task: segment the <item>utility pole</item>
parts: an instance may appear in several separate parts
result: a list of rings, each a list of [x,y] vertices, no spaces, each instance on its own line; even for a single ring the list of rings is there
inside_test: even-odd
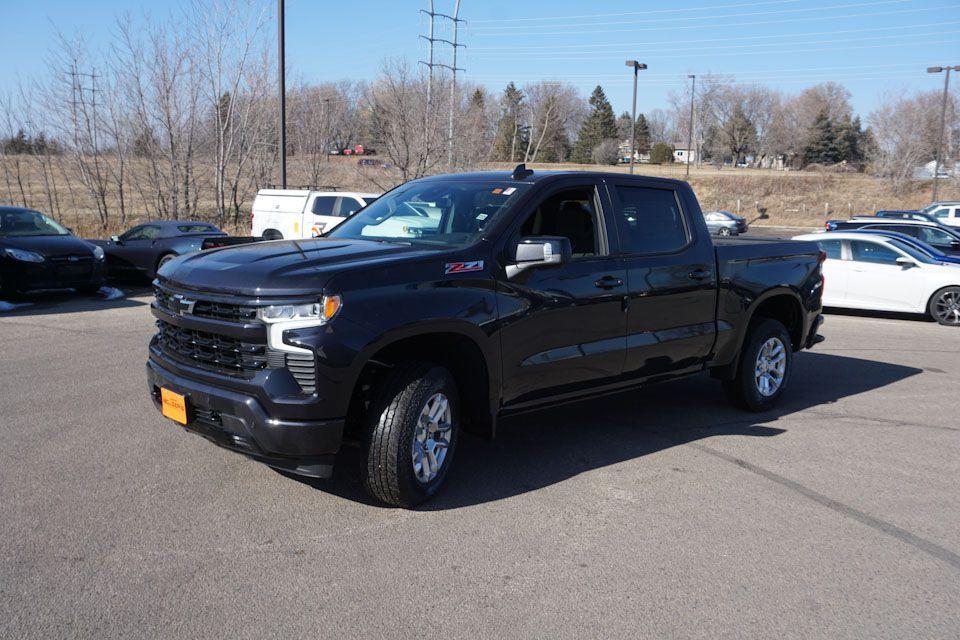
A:
[[[946,109],[948,101],[949,81],[951,71],[960,71],[960,65],[951,67],[927,67],[927,73],[936,73],[945,72],[945,78],[941,109],[940,128],[935,158],[935,164],[933,180],[932,202],[938,201],[938,183],[941,161],[941,152],[945,127],[945,123]]]
[[[460,23],[466,21],[459,18],[460,0],[455,0],[453,15],[436,12],[433,0],[429,0],[429,10],[419,10],[429,17],[428,36],[418,36],[427,41],[429,48],[428,61],[418,61],[428,68],[427,105],[427,113],[425,119],[425,135],[428,135],[430,118],[432,114],[432,96],[434,67],[440,67],[450,70],[452,74],[450,97],[450,110],[448,118],[448,164],[451,169],[453,165],[453,127],[456,104],[456,73],[465,70],[457,67],[457,58],[458,48],[465,46],[458,43],[458,27]],[[451,65],[435,62],[435,53],[434,46],[438,41],[451,46]],[[437,17],[451,22],[452,40],[435,36],[435,21]]]
[[[647,65],[643,63],[639,63],[635,60],[626,60],[625,65],[633,68],[633,95],[631,125],[631,137],[630,154],[629,173],[634,174],[635,154],[635,138],[636,116],[636,104],[637,92],[638,74],[639,70],[643,70],[647,69]]]
[[[691,91],[690,114],[688,136],[688,142],[686,160],[686,179],[689,179],[691,159],[691,150],[693,138],[694,120],[695,88],[695,82],[696,76],[691,74],[688,77],[692,80]]]
[[[285,30],[284,26],[285,14],[285,0],[278,0],[278,68],[279,90],[279,151],[280,173],[280,188],[286,188],[287,182],[286,151],[287,153],[286,143],[285,90]]]

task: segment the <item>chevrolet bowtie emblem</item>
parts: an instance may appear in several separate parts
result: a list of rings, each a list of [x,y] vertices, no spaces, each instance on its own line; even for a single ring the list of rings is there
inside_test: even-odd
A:
[[[180,315],[188,314],[192,314],[196,303],[196,301],[187,299],[177,293],[174,297],[174,303],[175,309]]]

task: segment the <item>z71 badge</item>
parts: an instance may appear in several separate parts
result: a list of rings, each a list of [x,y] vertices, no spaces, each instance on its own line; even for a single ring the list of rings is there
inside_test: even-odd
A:
[[[444,274],[449,274],[473,272],[484,270],[484,260],[478,260],[476,261],[462,262],[446,263]]]

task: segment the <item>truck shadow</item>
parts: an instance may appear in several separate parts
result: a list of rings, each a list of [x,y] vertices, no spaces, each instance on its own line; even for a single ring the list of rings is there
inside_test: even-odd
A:
[[[830,404],[842,398],[878,389],[920,373],[921,369],[877,361],[804,351],[797,356],[791,386],[783,404],[768,413],[750,414],[729,406],[718,382],[705,375],[502,419],[495,439],[491,441],[464,435],[458,445],[455,463],[442,491],[418,510],[447,510],[500,500],[553,485],[576,475],[705,438],[729,436],[775,437],[787,430],[773,425],[779,419],[812,407]],[[311,482],[316,488],[348,499],[372,505],[376,503],[365,494],[359,480],[363,459],[358,448],[346,448],[339,454],[333,481]]]

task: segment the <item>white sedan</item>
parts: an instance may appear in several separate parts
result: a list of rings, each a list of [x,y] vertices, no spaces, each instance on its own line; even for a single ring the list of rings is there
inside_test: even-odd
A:
[[[898,239],[853,232],[831,232],[800,235],[793,239],[816,242],[827,257],[823,267],[825,282],[823,301],[824,306],[870,310],[921,313],[928,313],[942,325],[960,326],[960,266],[942,263],[922,254]]]

